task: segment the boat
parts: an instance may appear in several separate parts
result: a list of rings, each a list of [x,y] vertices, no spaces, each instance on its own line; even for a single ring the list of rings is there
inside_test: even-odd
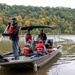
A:
[[[3,67],[11,69],[15,69],[13,68],[18,69],[24,69],[22,68],[28,69],[26,68],[30,69],[28,68],[34,68],[34,70],[36,65],[36,69],[39,67],[41,67],[47,63],[48,62],[60,52],[60,47],[56,46],[58,47],[47,47],[49,46],[45,47],[49,50],[49,49],[52,50],[53,50],[53,51],[49,53],[42,56],[32,55],[33,56],[20,55],[18,60],[14,60],[13,57],[14,59],[13,52],[5,53],[7,54],[0,55],[0,66]],[[26,29],[32,30],[38,28],[48,28],[53,30],[57,28],[54,26],[50,26],[44,25],[46,26],[32,26],[22,27],[21,30],[28,30]],[[22,49],[22,51],[23,51],[23,50]]]

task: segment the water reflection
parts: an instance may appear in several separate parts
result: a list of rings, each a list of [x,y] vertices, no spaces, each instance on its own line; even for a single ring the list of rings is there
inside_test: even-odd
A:
[[[75,63],[75,55],[71,54],[72,55],[68,54],[70,55],[65,54],[67,55],[62,55],[59,60],[55,63],[54,64],[49,70],[47,75],[74,75],[75,73],[75,65],[74,67]]]
[[[53,67],[49,70],[48,75],[74,75],[75,73],[75,69],[74,64],[75,66],[75,61],[70,61],[70,62],[66,64],[67,63],[65,63],[61,65],[57,65],[51,66]]]

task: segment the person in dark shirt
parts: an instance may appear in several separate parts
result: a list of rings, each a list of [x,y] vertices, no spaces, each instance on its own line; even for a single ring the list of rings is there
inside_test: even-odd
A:
[[[12,41],[12,46],[14,54],[14,56],[15,58],[13,59],[18,60],[19,53],[18,55],[19,51],[18,43],[19,41],[19,32],[20,28],[17,22],[17,19],[16,18],[12,18],[12,20],[11,24],[8,29],[8,33],[4,33],[1,35],[5,36],[9,36],[11,41]]]
[[[43,42],[44,44],[47,38],[46,34],[42,31],[44,30],[41,30],[39,36],[38,34],[38,38],[40,38]]]

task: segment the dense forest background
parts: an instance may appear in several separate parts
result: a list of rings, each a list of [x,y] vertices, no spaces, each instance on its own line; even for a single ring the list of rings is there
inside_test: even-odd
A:
[[[0,33],[2,33],[7,25],[8,25],[8,22],[11,22],[12,17],[16,17],[20,26],[20,27],[32,25],[48,25],[57,26],[57,27],[61,34],[75,34],[75,9],[68,8],[62,7],[55,7],[57,8],[51,7],[53,8],[47,7],[40,7],[34,6],[36,7],[32,6],[27,6],[19,5],[21,6],[16,5],[10,6],[6,4],[0,4]],[[48,30],[45,31],[48,32]],[[36,31],[38,31],[37,29]]]

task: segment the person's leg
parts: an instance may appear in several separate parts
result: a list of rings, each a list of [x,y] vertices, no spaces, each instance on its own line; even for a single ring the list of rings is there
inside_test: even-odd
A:
[[[21,53],[21,48],[19,42],[18,44],[19,56]]]
[[[12,44],[14,55],[16,61],[18,58],[18,40],[14,40],[16,41],[12,41]]]

